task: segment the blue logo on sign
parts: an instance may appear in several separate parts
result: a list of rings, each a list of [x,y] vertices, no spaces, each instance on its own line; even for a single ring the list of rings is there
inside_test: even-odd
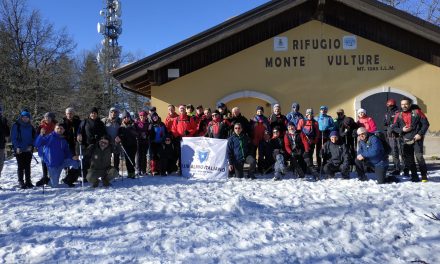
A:
[[[204,150],[199,150],[198,153],[198,158],[201,163],[205,162],[208,159],[209,155],[209,150],[207,149],[202,149]]]

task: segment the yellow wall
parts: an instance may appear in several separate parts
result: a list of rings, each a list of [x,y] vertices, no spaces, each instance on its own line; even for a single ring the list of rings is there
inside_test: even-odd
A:
[[[330,39],[333,44],[336,39],[342,40],[343,36],[353,36],[349,33],[317,21],[312,21],[279,35],[283,37],[288,37],[288,51],[274,51],[274,37],[192,73],[174,80],[159,87],[152,87],[152,105],[157,106],[160,116],[166,116],[166,107],[169,103],[176,104],[184,103],[201,104],[213,107],[219,99],[238,91],[247,90],[257,91],[268,95],[278,100],[283,108],[283,113],[290,111],[290,106],[293,101],[300,102],[302,112],[311,107],[317,112],[320,105],[326,104],[330,109],[329,113],[334,117],[336,109],[345,108],[347,115],[354,116],[354,98],[368,90],[383,87],[390,87],[408,92],[417,97],[419,104],[427,115],[431,124],[430,131],[440,131],[440,113],[439,100],[440,68],[365,39],[357,37],[357,49],[353,50],[314,48],[293,49],[293,40],[299,41],[309,39]],[[266,67],[266,58],[272,58],[273,63],[276,57],[303,57],[304,65],[293,67],[293,61],[290,67]],[[351,64],[351,56],[359,55],[378,55],[379,65],[364,66],[364,70],[357,69],[363,65]],[[346,56],[350,65],[330,65],[329,58],[336,55]],[[254,114],[256,105],[252,105],[242,112],[249,118]],[[377,107],[385,107],[381,101]],[[267,116],[270,109],[265,107]]]

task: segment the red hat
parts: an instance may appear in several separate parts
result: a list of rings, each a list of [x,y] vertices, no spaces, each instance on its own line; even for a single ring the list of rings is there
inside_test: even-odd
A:
[[[388,99],[386,103],[387,106],[395,106],[396,104],[396,100],[394,99]]]

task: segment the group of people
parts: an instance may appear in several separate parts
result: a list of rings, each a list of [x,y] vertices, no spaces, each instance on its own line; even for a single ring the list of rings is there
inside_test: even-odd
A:
[[[97,107],[92,108],[87,118],[80,120],[71,107],[67,108],[61,122],[57,122],[54,113],[46,113],[36,129],[32,125],[30,112],[24,109],[10,130],[6,119],[0,115],[0,170],[3,166],[5,139],[10,136],[17,163],[19,184],[23,188],[33,187],[30,166],[35,147],[42,161],[43,177],[36,182],[37,186],[48,184],[57,187],[61,172],[65,169],[67,174],[62,181],[69,186],[74,186],[80,177],[96,188],[102,180],[103,186],[109,186],[112,180],[120,174],[119,169],[126,167],[128,178],[150,174],[164,176],[175,172],[180,173],[180,142],[183,137],[203,136],[228,140],[227,153],[229,177],[255,179],[255,173],[274,173],[274,180],[280,180],[289,168],[301,179],[308,173],[316,178],[335,178],[335,173],[340,172],[343,178],[349,179],[351,170],[355,166],[359,180],[367,180],[366,173],[375,171],[378,183],[392,182],[403,171],[405,175],[411,174],[411,181],[419,181],[415,160],[419,165],[422,181],[427,181],[427,170],[423,155],[423,140],[430,124],[422,111],[407,97],[400,101],[400,110],[393,99],[388,100],[384,121],[385,132],[378,132],[375,120],[367,115],[365,109],[358,109],[357,121],[345,115],[344,109],[338,109],[336,119],[329,116],[327,107],[322,105],[316,118],[313,109],[308,109],[302,114],[298,103],[293,103],[290,112],[283,116],[280,104],[274,104],[271,115],[265,116],[263,107],[257,106],[255,117],[248,119],[242,115],[239,108],[235,107],[229,111],[224,103],[218,104],[215,111],[201,106],[180,105],[177,113],[174,105],[168,105],[168,113],[163,123],[155,108],[138,112],[136,117],[125,110],[121,111],[112,106],[107,117],[100,120]],[[389,177],[388,173],[388,154],[393,156],[393,169]],[[249,167],[245,176],[243,165],[247,163]],[[125,161],[125,166],[120,166],[121,156]]]

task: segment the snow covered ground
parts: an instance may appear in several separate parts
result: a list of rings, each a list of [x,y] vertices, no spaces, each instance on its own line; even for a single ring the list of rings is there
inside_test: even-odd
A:
[[[0,184],[3,188],[0,192],[0,263],[412,263],[440,263],[440,221],[430,220],[425,214],[440,215],[440,170],[431,172],[429,183],[402,182],[398,184],[378,185],[373,181],[361,182],[355,179],[347,180],[335,179],[316,182],[294,179],[290,173],[284,181],[272,181],[270,176],[259,177],[256,181],[229,180],[212,182],[201,180],[189,180],[175,176],[117,180],[111,188],[47,188],[44,195],[41,188],[22,190],[17,188],[15,159],[6,162]],[[39,165],[33,165],[33,183],[41,177],[41,170]]]

